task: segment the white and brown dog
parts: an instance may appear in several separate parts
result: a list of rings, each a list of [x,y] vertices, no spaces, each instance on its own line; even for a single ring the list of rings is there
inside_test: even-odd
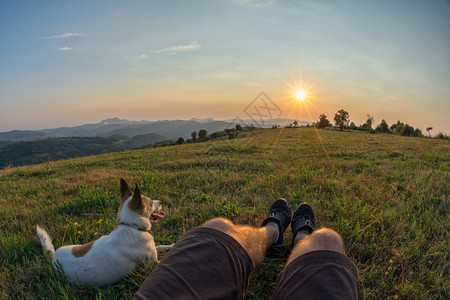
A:
[[[63,246],[55,251],[50,237],[45,230],[37,226],[37,233],[44,249],[49,252],[54,268],[59,264],[62,268],[68,281],[77,284],[85,283],[96,286],[101,286],[118,282],[125,277],[139,265],[146,260],[157,260],[157,250],[164,249],[170,249],[173,245],[164,245],[155,247],[153,236],[147,231],[151,229],[150,219],[157,219],[166,215],[161,211],[160,200],[153,201],[146,197],[141,195],[137,185],[133,194],[125,180],[121,179],[121,196],[116,228],[109,235],[103,236],[99,239],[83,245],[73,245]]]

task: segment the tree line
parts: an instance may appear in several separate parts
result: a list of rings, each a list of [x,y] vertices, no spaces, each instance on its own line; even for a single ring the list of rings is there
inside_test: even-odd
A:
[[[236,124],[235,128],[228,128],[221,131],[214,132],[209,135],[206,129],[202,129],[198,131],[193,131],[191,134],[191,138],[185,139],[180,136],[174,144],[178,145],[188,143],[194,143],[203,142],[212,139],[214,139],[226,136],[228,139],[233,139],[238,137],[242,132],[247,131],[251,131],[255,129],[253,125],[243,127],[242,125]]]
[[[401,122],[400,120],[390,126],[384,119],[375,127],[375,121],[373,116],[369,114],[366,115],[367,119],[364,123],[358,126],[353,122],[350,122],[350,117],[348,112],[343,109],[339,109],[335,114],[333,119],[335,127],[342,131],[347,129],[372,133],[380,133],[395,134],[404,136],[419,137],[423,137],[425,136],[420,129]],[[325,114],[320,114],[318,121],[311,124],[317,128],[333,127],[333,125]],[[439,133],[434,137],[441,139],[449,139],[448,134]],[[432,138],[431,133],[433,127],[427,127],[428,137]]]

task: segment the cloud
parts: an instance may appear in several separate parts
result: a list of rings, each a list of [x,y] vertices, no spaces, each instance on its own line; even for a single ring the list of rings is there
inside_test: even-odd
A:
[[[63,47],[56,49],[60,51],[64,51],[73,50],[71,49],[73,48],[69,47],[65,46],[67,47]]]
[[[143,54],[136,56],[123,56],[124,59],[128,61],[133,62],[133,63],[139,60],[143,60],[148,58],[148,57],[144,52]]]
[[[159,54],[161,54],[160,53],[172,55],[176,54],[180,52],[184,52],[193,51],[200,49],[200,45],[198,42],[194,41],[187,45],[184,45],[174,46],[167,48],[161,49],[154,52]]]
[[[43,38],[46,39],[60,39],[72,37],[78,37],[82,36],[82,34],[76,33],[63,33],[65,34],[54,35],[46,37]]]

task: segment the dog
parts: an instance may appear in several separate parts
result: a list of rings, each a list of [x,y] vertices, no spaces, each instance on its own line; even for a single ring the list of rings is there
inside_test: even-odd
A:
[[[171,249],[174,244],[168,245],[155,246],[153,236],[147,231],[151,229],[150,219],[154,220],[164,217],[165,213],[161,211],[161,203],[157,200],[152,200],[141,194],[137,184],[133,194],[126,181],[121,178],[120,183],[120,206],[117,218],[117,225],[111,233],[96,240],[83,245],[71,245],[63,246],[55,250],[50,237],[46,231],[37,225],[37,234],[44,250],[49,252],[53,267],[57,270],[61,268],[69,282],[76,284],[88,284],[99,287],[117,282],[124,278],[139,265],[147,260],[157,261],[157,250],[164,250]]]

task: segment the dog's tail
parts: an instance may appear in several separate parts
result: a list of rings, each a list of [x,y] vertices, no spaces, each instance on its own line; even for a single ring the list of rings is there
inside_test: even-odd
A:
[[[156,249],[157,251],[162,250],[169,250],[175,245],[174,243],[170,245],[162,245],[156,246]]]
[[[48,251],[49,253],[50,258],[53,259],[55,251],[54,247],[52,243],[51,237],[49,236],[47,232],[38,225],[37,225],[36,229],[38,237],[39,237],[41,244],[45,251]]]

